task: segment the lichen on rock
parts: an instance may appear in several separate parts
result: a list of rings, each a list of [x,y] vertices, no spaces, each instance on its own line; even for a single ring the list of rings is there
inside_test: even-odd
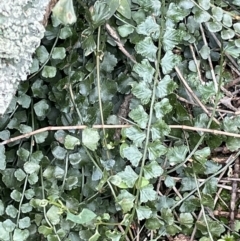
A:
[[[40,22],[43,20],[45,10],[50,0],[1,0],[0,3],[0,115],[4,114],[17,89],[19,82],[27,79],[32,62],[32,55],[40,44],[42,38],[43,38],[45,29]]]

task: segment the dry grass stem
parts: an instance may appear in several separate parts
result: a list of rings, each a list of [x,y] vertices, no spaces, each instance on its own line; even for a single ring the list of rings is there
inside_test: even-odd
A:
[[[177,67],[175,67],[175,69],[180,79],[189,93],[191,94],[198,104],[209,117],[211,116],[211,112],[210,114],[209,111],[207,109],[202,103],[199,99],[194,93],[187,83],[187,82],[184,78],[179,68]],[[215,118],[213,118],[213,121],[219,125],[220,124],[218,120]]]

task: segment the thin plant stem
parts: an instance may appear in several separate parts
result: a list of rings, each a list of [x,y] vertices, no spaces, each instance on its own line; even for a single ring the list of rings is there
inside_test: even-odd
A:
[[[202,209],[202,213],[207,229],[209,236],[211,240],[212,241],[214,241],[210,230],[206,216],[204,209],[204,207],[201,202],[202,199],[198,183],[195,172],[194,174],[194,177],[196,185],[196,187],[200,201],[201,209]]]
[[[101,96],[101,91],[100,74],[100,41],[101,31],[101,27],[98,28],[97,45],[96,61],[97,79],[97,86],[98,94],[99,108],[100,112],[101,124],[104,126],[104,119],[103,112]],[[103,130],[103,139],[105,147],[106,149],[107,147],[106,132],[104,127],[101,129]],[[108,149],[107,148],[106,153],[109,160],[110,156]]]

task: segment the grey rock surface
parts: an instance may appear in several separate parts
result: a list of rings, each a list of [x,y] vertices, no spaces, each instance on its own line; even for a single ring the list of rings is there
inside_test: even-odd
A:
[[[44,35],[44,28],[40,23],[44,16],[45,10],[50,0],[1,0],[0,3],[0,115],[4,114],[7,108],[16,92],[19,82],[27,79],[32,62],[32,55],[40,44],[40,42]]]

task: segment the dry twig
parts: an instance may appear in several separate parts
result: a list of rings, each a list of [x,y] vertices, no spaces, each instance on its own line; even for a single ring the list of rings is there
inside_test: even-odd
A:
[[[202,103],[192,90],[189,86],[187,82],[184,78],[179,68],[177,67],[175,67],[175,69],[180,79],[189,93],[191,94],[198,104],[209,117],[211,116],[211,112],[210,114],[209,111],[207,109]],[[212,119],[216,122],[214,123],[220,124],[218,120],[215,118]]]

